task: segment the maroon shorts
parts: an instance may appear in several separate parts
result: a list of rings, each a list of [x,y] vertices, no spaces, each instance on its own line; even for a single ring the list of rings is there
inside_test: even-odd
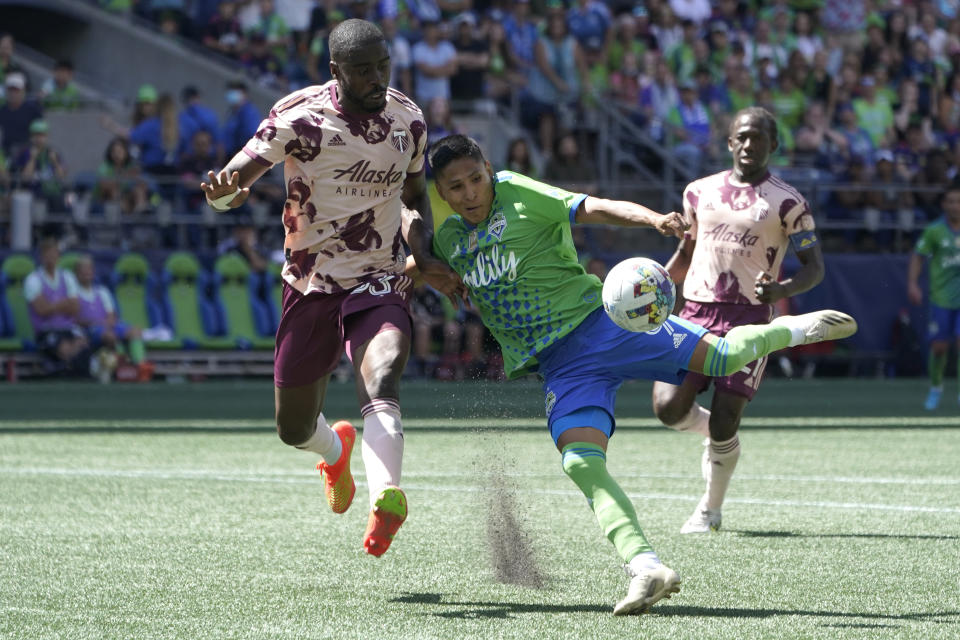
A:
[[[702,326],[715,335],[722,337],[734,327],[749,324],[768,324],[772,315],[772,306],[719,303],[700,303],[687,300],[679,315],[683,318]],[[701,392],[707,389],[712,381],[717,389],[751,400],[759,387],[767,361],[766,356],[746,365],[743,369],[729,376],[712,378],[699,373],[689,372],[685,379],[695,382]]]
[[[412,328],[408,302],[412,287],[408,277],[400,274],[371,287],[361,287],[346,292],[329,294],[319,293],[302,294],[285,282],[283,289],[282,312],[276,336],[274,378],[276,387],[297,387],[312,383],[335,370],[345,349],[352,362],[355,350],[380,332],[388,330],[398,330],[410,337]]]

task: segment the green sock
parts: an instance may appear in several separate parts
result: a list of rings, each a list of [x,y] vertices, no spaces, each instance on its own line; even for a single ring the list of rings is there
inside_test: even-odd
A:
[[[142,339],[136,338],[129,339],[129,351],[131,359],[135,365],[145,361],[145,347]]]
[[[931,349],[928,360],[928,372],[932,387],[942,387],[944,374],[947,362],[948,352],[937,354]]]
[[[628,562],[641,553],[653,551],[640,527],[634,507],[627,496],[607,471],[605,453],[601,447],[589,443],[577,442],[565,446],[562,451],[562,464],[564,472],[574,481],[584,494],[606,536],[613,544],[624,562]]]
[[[708,352],[705,360],[703,373],[709,376],[718,377],[730,375],[740,370],[747,364],[789,345],[792,334],[789,328],[776,325],[745,325],[731,329],[724,338],[719,338],[712,342],[708,342]]]

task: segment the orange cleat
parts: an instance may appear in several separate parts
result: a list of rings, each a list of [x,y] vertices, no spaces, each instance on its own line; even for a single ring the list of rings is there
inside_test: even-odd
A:
[[[317,464],[317,469],[321,471],[325,482],[325,492],[328,504],[334,513],[343,513],[347,511],[351,504],[355,494],[356,488],[350,468],[350,459],[356,436],[356,429],[347,421],[339,421],[331,427],[341,441],[342,451],[340,458],[335,464],[330,465],[322,461]]]
[[[380,492],[371,511],[363,541],[364,550],[369,554],[378,557],[383,555],[388,549],[393,540],[396,533],[407,517],[407,503],[405,495],[398,487],[387,487]]]

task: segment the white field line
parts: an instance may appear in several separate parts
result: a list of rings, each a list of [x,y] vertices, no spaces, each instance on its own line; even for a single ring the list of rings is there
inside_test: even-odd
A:
[[[214,472],[199,470],[171,470],[165,471],[46,468],[32,467],[0,467],[0,474],[11,475],[42,475],[68,477],[85,477],[172,480],[198,480],[230,482],[293,484],[318,484],[317,474],[280,472],[270,473],[242,473]],[[908,512],[960,514],[960,507],[930,507],[914,505],[898,505],[871,503],[822,501],[782,500],[758,498],[728,498],[725,502],[770,506],[779,506]],[[418,491],[443,492],[485,492],[487,488],[474,485],[445,487],[429,484],[415,484],[405,483],[403,488]],[[627,492],[628,497],[641,500],[695,501],[700,495]],[[549,489],[522,489],[518,488],[516,492],[535,495],[558,495],[581,496],[580,492],[573,490]],[[407,477],[427,477],[426,474],[407,473]],[[477,478],[477,474],[459,474],[459,477]],[[358,486],[365,486],[364,482],[357,482]]]
[[[22,428],[51,429],[89,428],[114,428],[118,429],[155,428],[207,429],[258,428],[271,429],[276,426],[272,421],[245,419],[234,420],[216,419],[152,419],[148,417],[134,420],[63,419],[53,420],[0,420],[0,429]],[[819,417],[808,416],[794,417],[745,417],[741,423],[747,427],[895,427],[960,426],[960,415],[954,416],[923,416],[839,417],[835,416]],[[538,417],[524,418],[404,418],[404,426],[412,428],[453,428],[468,429],[526,427],[545,427],[545,419]],[[618,426],[629,427],[664,427],[659,421],[653,418],[636,418],[626,417],[617,419]]]

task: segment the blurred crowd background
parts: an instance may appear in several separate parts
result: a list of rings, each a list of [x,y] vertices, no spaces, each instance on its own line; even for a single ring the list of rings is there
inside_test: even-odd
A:
[[[537,0],[527,1],[465,0],[86,0],[87,7],[140,28],[229,71],[229,81],[169,83],[141,77],[135,89],[118,96],[82,90],[85,69],[68,58],[47,60],[42,69],[19,64],[17,31],[0,34],[0,238],[16,246],[16,208],[30,207],[30,239],[55,235],[64,250],[193,251],[208,261],[237,246],[262,271],[277,261],[283,232],[277,219],[285,194],[278,176],[260,182],[248,206],[225,217],[213,216],[196,187],[207,170],[221,166],[254,133],[266,109],[253,96],[275,96],[330,79],[326,34],[350,16],[376,21],[388,37],[392,55],[392,86],[415,98],[425,112],[430,140],[458,131],[477,136],[496,165],[586,193],[633,199],[659,210],[677,209],[685,182],[730,166],[726,142],[729,117],[743,106],[762,105],[777,115],[780,145],[772,169],[803,192],[813,209],[826,251],[833,253],[907,253],[923,225],[939,216],[939,196],[960,168],[960,18],[956,2],[896,0],[645,0]],[[597,227],[576,232],[584,262],[599,274],[627,254],[669,252],[669,241]],[[459,340],[467,363],[482,359],[483,331],[465,336],[463,315],[425,293],[417,308],[441,342]],[[95,109],[102,147],[71,160],[72,142],[51,126],[58,114]],[[450,212],[434,198],[437,222]]]

